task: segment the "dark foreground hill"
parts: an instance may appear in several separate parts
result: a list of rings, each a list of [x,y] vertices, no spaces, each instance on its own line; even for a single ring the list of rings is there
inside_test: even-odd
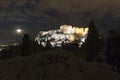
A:
[[[1,60],[0,63],[0,80],[120,80],[120,74],[116,73],[112,71],[110,66],[106,64],[97,63],[93,62],[92,63],[78,60],[72,53],[65,51],[61,49],[54,49],[56,50],[52,50],[44,52],[39,54],[26,57],[16,57],[11,59]]]

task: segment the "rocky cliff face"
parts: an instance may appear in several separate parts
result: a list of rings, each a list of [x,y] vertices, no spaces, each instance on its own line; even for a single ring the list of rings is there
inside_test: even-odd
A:
[[[54,49],[56,50],[46,51],[46,52],[35,55],[30,56],[26,57],[17,57],[12,59],[6,60],[1,60],[0,63],[0,80],[120,80],[120,74],[113,72],[112,71],[109,65],[105,64],[95,63],[90,63],[78,60],[72,53],[65,51],[61,49]]]

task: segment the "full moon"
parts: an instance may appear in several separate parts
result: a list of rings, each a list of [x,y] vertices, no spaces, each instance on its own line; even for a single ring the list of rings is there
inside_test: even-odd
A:
[[[17,29],[16,31],[17,33],[21,33],[23,31],[21,29]]]

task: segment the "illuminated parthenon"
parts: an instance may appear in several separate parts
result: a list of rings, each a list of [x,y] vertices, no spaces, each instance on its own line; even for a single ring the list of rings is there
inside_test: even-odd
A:
[[[56,30],[40,31],[38,35],[36,36],[35,41],[37,41],[39,45],[43,45],[41,46],[46,47],[47,41],[49,41],[53,48],[54,47],[58,46],[61,47],[62,45],[62,43],[71,43],[77,40],[79,41],[79,47],[84,43],[86,38],[87,38],[87,34],[89,29],[88,27],[74,27],[70,25],[62,25],[61,24],[60,29]]]

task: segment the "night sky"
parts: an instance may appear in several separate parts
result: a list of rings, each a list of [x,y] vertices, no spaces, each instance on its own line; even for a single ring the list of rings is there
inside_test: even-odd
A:
[[[99,32],[105,35],[106,35],[109,30],[112,29],[117,28],[120,24],[120,0],[0,0],[0,43],[13,42],[15,42],[20,41],[23,35],[24,34],[18,34],[14,31],[18,28],[25,30],[22,32],[29,33],[32,38],[34,38],[37,33],[41,30],[56,29],[58,29],[60,25],[65,24],[67,24],[75,26],[86,26],[88,25],[90,20],[93,19],[94,19],[97,29],[98,27]]]

